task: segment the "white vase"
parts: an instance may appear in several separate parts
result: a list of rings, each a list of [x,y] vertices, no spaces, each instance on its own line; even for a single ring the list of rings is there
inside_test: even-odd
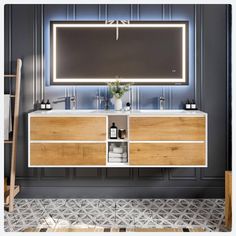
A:
[[[115,98],[115,105],[114,103],[115,107],[116,112],[117,111],[121,111],[122,109],[122,99],[120,98]]]

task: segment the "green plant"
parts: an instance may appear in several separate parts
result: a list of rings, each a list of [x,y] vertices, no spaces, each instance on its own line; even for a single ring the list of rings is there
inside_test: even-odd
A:
[[[116,80],[116,81],[108,83],[109,91],[114,97],[120,99],[125,93],[129,91],[129,87],[133,84],[129,83],[127,83],[123,85],[122,86],[119,80]]]

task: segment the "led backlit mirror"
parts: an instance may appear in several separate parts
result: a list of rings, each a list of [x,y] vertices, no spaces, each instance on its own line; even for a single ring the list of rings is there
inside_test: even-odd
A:
[[[69,22],[53,21],[51,25],[51,84],[82,84],[86,85],[103,84],[118,79],[123,82],[132,82],[136,84],[147,85],[177,85],[188,84],[188,22],[184,21],[152,22],[111,22],[76,22],[78,21]]]

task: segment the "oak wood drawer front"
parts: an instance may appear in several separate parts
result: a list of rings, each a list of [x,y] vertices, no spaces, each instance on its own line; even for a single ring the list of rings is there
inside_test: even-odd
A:
[[[30,165],[34,166],[41,165],[43,166],[52,165],[106,165],[106,144],[102,143],[96,144],[98,143],[30,143]]]
[[[185,166],[190,165],[205,165],[205,143],[130,143],[130,165],[181,165]]]
[[[98,141],[102,141],[106,140],[106,117],[31,117],[30,122],[30,136],[31,140],[75,140],[94,141],[92,140]]]
[[[195,141],[205,141],[205,117],[129,117],[130,140],[135,141],[188,141],[186,140]]]

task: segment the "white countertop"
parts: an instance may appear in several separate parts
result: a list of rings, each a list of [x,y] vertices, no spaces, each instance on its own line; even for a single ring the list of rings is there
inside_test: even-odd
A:
[[[45,111],[39,110],[32,112],[29,113],[30,116],[98,116],[115,115],[119,115],[138,116],[205,116],[207,113],[197,110],[180,110],[182,109],[176,110],[140,110],[124,111],[104,110],[58,110],[54,109],[56,110]]]

